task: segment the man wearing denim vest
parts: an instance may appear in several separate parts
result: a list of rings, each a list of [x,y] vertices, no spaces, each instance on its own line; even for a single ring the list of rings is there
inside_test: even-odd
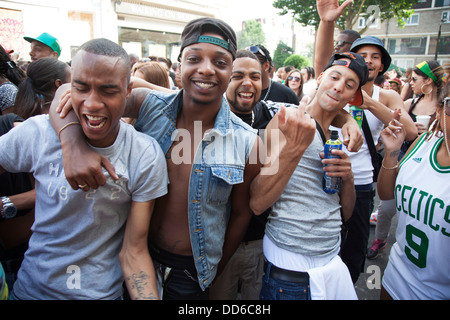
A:
[[[224,97],[230,78],[236,50],[236,39],[234,31],[223,21],[211,18],[202,18],[190,22],[183,31],[180,58],[183,89],[178,93],[165,93],[141,89],[134,90],[129,98],[124,116],[137,118],[136,129],[152,136],[158,141],[166,156],[170,183],[168,194],[156,203],[150,227],[149,249],[160,277],[162,288],[162,299],[207,299],[209,286],[234,252],[242,239],[252,214],[249,205],[249,184],[260,168],[259,161],[251,153],[256,153],[258,142],[256,133],[232,113]],[[89,150],[84,150],[87,146],[79,141],[77,129],[71,126],[64,130],[71,130],[74,134],[67,134],[73,141],[62,141],[66,177],[73,188],[86,184],[92,189],[103,183],[103,173],[99,169],[101,163],[114,177],[114,170],[105,159]],[[55,128],[60,128],[70,115],[63,119],[53,116]],[[83,148],[83,159],[77,156],[79,148]]]

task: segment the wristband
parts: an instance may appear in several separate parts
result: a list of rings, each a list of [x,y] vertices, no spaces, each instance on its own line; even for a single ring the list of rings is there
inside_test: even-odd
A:
[[[390,168],[385,167],[384,164],[384,160],[382,163],[382,168],[386,169],[387,170],[393,170],[398,168],[398,161],[397,163],[394,167]]]
[[[61,132],[65,129],[71,125],[81,125],[80,122],[70,122],[66,124],[58,131],[58,136],[59,140],[61,140],[60,137]]]

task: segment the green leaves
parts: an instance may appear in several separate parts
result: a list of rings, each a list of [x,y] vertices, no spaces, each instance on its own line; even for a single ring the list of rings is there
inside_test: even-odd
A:
[[[401,27],[404,25],[404,20],[410,17],[413,13],[412,6],[418,3],[418,0],[393,0],[389,1],[377,0],[363,0],[355,1],[349,5],[336,23],[338,30],[352,29],[356,29],[358,18],[362,17],[367,19],[366,27],[360,30],[361,34],[365,32],[373,18],[379,18],[382,22],[388,19],[395,18]],[[320,21],[316,6],[316,0],[277,0],[272,3],[275,8],[281,9],[280,15],[290,14],[300,23],[306,26],[314,26],[317,28]],[[342,3],[345,1],[341,0],[338,3]]]

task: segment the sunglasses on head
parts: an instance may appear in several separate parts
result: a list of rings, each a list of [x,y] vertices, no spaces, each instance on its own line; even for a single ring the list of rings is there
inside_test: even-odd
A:
[[[444,110],[446,115],[449,116],[450,116],[450,97],[446,97],[443,101],[444,105]]]
[[[294,77],[290,76],[286,79],[290,81],[294,80],[298,82],[300,81],[300,77]]]
[[[267,59],[268,59],[268,58],[264,52],[260,47],[256,46],[251,46],[247,48],[249,49],[248,50],[255,54],[257,54],[257,53],[261,55]]]
[[[335,46],[343,47],[346,44],[350,44],[351,46],[352,42],[350,42],[343,40],[337,40],[339,41],[335,41]]]

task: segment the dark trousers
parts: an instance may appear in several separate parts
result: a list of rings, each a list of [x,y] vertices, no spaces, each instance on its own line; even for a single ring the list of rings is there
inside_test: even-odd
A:
[[[343,261],[347,266],[351,275],[353,283],[356,283],[361,272],[364,272],[364,267],[368,242],[370,231],[370,218],[374,205],[374,198],[375,192],[370,185],[366,188],[370,190],[356,190],[356,201],[352,216],[343,226],[343,233],[341,253],[341,257]]]
[[[181,256],[162,250],[149,243],[149,251],[152,258],[157,274],[159,273],[162,278],[162,300],[209,300],[209,289],[202,290],[198,282],[197,273],[193,256]]]

